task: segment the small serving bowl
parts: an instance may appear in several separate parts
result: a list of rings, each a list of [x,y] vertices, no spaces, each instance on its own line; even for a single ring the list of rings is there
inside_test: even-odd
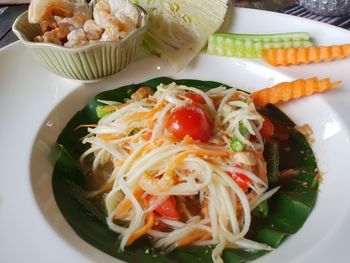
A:
[[[42,34],[41,27],[37,24],[29,24],[27,11],[20,15],[15,21],[12,28],[13,31],[23,44],[27,47],[30,52],[41,64],[52,72],[60,76],[67,78],[81,80],[97,80],[109,76],[118,72],[131,63],[142,44],[143,38],[148,26],[148,17],[147,13],[142,7],[135,5],[139,12],[139,23],[137,28],[130,32],[127,36],[120,40],[114,41],[99,41],[95,43],[86,45],[79,47],[70,48],[49,43],[36,42],[32,41],[35,37]]]

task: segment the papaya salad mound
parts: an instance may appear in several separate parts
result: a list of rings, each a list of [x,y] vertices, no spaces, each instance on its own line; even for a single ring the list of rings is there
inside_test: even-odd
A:
[[[284,239],[301,228],[313,208],[317,198],[318,180],[318,170],[314,155],[306,139],[291,120],[274,106],[256,107],[249,93],[216,82],[193,80],[175,80],[168,78],[156,78],[143,83],[126,86],[99,94],[81,111],[72,118],[59,137],[60,154],[55,166],[53,177],[54,195],[62,213],[78,235],[99,249],[115,257],[131,262],[205,262],[246,261],[254,259],[279,246]]]

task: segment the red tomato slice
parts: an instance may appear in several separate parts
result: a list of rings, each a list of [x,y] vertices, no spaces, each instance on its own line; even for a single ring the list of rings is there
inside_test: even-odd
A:
[[[274,133],[274,126],[272,122],[265,116],[261,114],[261,115],[264,119],[263,125],[261,129],[260,130],[260,135],[264,138],[266,138],[272,136]]]
[[[205,100],[204,99],[200,94],[193,92],[189,92],[185,95],[189,98],[195,102],[199,103],[200,104],[205,104]]]
[[[212,125],[206,113],[202,108],[193,106],[185,106],[180,108],[179,108],[172,112],[167,119],[165,125],[167,130],[174,135],[177,139],[183,139],[187,134],[194,139],[204,142],[208,141],[212,133]]]
[[[174,220],[180,220],[181,218],[181,217],[176,208],[176,202],[174,197],[173,196],[169,196],[165,201],[155,208],[155,211],[160,215],[166,218]],[[150,200],[151,198],[151,196],[147,195],[145,199]]]
[[[227,172],[228,175],[232,177],[232,178],[241,189],[245,192],[247,192],[249,185],[254,182],[250,179],[250,178],[243,174],[239,173],[234,173]],[[235,165],[236,168],[242,169],[243,168],[239,165]]]

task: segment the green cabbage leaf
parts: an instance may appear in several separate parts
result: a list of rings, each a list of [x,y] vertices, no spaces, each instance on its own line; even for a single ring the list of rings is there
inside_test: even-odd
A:
[[[167,61],[177,70],[179,70],[186,66],[200,51],[205,45],[209,36],[217,30],[221,25],[224,19],[227,9],[227,1],[223,0],[203,0],[199,1],[187,0],[134,0],[135,3],[143,7],[149,13],[149,28],[145,36],[144,43],[144,47],[149,51],[158,55],[163,59]]]

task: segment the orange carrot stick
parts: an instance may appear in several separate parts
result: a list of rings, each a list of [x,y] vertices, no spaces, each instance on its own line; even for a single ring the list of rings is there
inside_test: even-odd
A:
[[[129,198],[125,197],[120,203],[117,208],[115,212],[114,219],[117,220],[123,218],[130,208],[132,204],[131,200]],[[143,189],[139,188],[134,192],[136,199],[139,199],[144,192]]]
[[[288,101],[292,99],[297,99],[304,96],[308,96],[316,93],[320,93],[329,89],[333,89],[337,87],[341,82],[339,81],[333,82],[328,78],[320,80],[316,78],[305,79],[300,79],[290,82],[285,82],[281,83],[269,88],[262,89],[252,93],[251,97],[255,104],[259,106],[264,106],[270,103],[275,104],[279,102],[284,102]]]
[[[129,114],[131,115],[127,115],[123,118],[126,120],[137,120],[144,119],[148,118],[148,112],[136,112],[138,113]]]
[[[154,116],[154,114],[161,110],[165,107],[167,103],[164,100],[163,102],[158,105],[159,106],[154,107],[151,111],[147,112],[139,112],[135,113],[125,116],[126,119],[131,120],[148,119]]]
[[[189,235],[181,239],[176,242],[176,246],[179,247],[185,246],[194,242],[205,237],[206,239],[208,234],[208,232],[203,230],[198,230],[200,231],[190,233]]]
[[[212,236],[212,234],[208,232],[209,233],[207,233],[200,238],[199,241],[209,240]]]
[[[154,217],[155,217],[153,212],[150,212],[147,216],[147,220],[145,226],[144,226],[139,230],[132,234],[128,240],[127,245],[131,245],[135,240],[144,235],[151,229],[154,224]]]
[[[99,134],[98,137],[99,138],[102,140],[114,140],[119,139],[123,137],[123,135],[119,134],[115,135],[109,134]]]
[[[78,126],[73,130],[75,131],[81,128],[87,127],[88,128],[93,128],[97,127],[97,124],[83,124]]]
[[[303,64],[309,64],[309,63],[326,61],[342,59],[350,56],[350,44],[346,44],[342,45],[322,46],[317,47],[313,46],[304,48],[287,48],[273,49],[275,48],[267,49],[262,50],[262,57],[265,61],[271,65],[276,66],[283,66]]]
[[[228,151],[218,151],[206,149],[204,149],[196,145],[191,146],[191,147],[194,153],[199,156],[228,156],[232,154],[232,152]]]
[[[166,101],[162,101],[159,105],[155,107],[149,112],[147,117],[149,118],[154,116],[153,115],[163,109],[167,104],[167,102]]]

